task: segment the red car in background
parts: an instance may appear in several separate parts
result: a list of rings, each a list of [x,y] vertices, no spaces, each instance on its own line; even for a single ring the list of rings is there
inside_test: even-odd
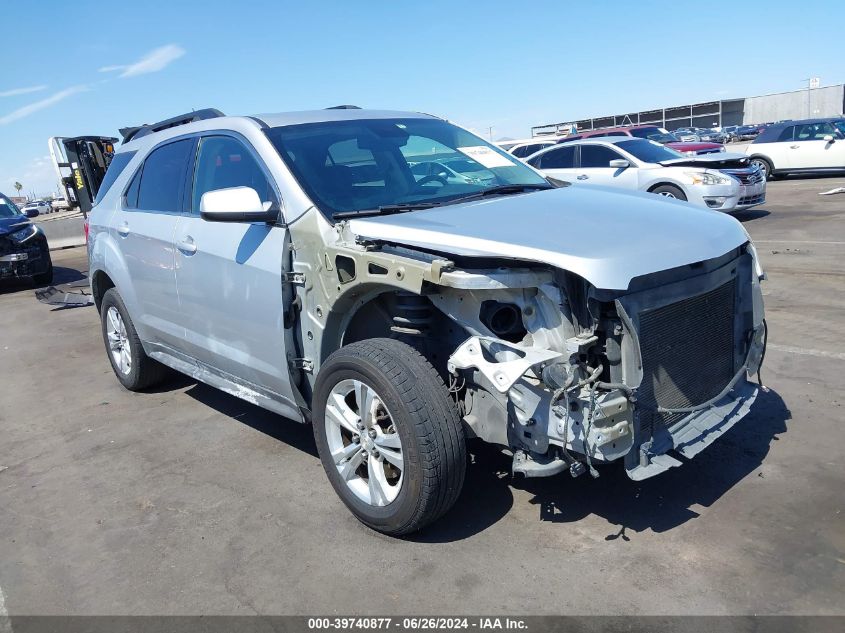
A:
[[[629,136],[656,141],[680,152],[690,155],[697,155],[724,152],[725,148],[722,144],[707,142],[683,142],[663,128],[651,125],[632,126],[607,128],[582,132],[567,136],[558,142],[562,143],[583,138],[591,138],[613,136]]]

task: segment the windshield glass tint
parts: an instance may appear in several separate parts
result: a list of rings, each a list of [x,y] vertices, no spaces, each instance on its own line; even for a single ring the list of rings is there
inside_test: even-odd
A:
[[[9,200],[4,198],[0,197],[0,218],[12,218],[19,217],[21,214],[16,205]]]
[[[616,146],[632,155],[639,160],[650,163],[655,163],[684,157],[684,155],[672,149],[653,141],[649,141],[641,139],[634,139],[617,142]]]
[[[438,119],[406,118],[337,121],[279,127],[268,130],[267,135],[305,191],[323,212],[329,214],[376,209],[381,206],[423,203],[444,203],[500,185],[544,186],[548,184],[542,177],[517,159],[459,127]]]

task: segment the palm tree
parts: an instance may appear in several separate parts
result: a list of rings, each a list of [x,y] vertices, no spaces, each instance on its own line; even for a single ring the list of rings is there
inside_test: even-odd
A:
[[[14,183],[14,187],[17,191],[19,197],[20,196],[20,192],[23,187],[23,186],[20,182],[16,182]]]

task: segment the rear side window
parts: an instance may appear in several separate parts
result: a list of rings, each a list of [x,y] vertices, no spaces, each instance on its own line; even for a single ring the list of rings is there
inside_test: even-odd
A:
[[[777,138],[777,142],[783,142],[792,141],[794,133],[795,126],[787,126],[781,133]]]
[[[529,162],[534,166],[544,169],[559,169],[574,168],[575,158],[575,146],[564,146],[547,152]]]
[[[154,150],[146,159],[140,175],[140,183],[138,192],[137,209],[167,212],[178,212],[180,208],[180,198],[188,162],[193,143],[193,139],[185,139],[162,146]]]
[[[512,152],[513,155],[519,158],[523,158],[529,156],[534,153],[546,146],[543,144],[530,144],[517,149]]]
[[[193,213],[199,213],[202,195],[209,191],[234,187],[249,187],[255,190],[263,202],[274,201],[276,197],[263,171],[251,152],[237,139],[226,136],[211,136],[202,139],[195,169],[192,202]]]
[[[119,153],[114,156],[108,168],[95,198],[95,204],[99,203],[131,160],[137,152],[127,152]]]
[[[581,168],[608,168],[610,160],[620,159],[621,157],[618,153],[609,148],[599,145],[581,145]]]

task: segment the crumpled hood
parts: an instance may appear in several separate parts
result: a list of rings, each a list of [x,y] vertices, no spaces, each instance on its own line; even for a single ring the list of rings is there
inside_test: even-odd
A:
[[[718,153],[705,154],[687,157],[682,157],[661,161],[658,163],[664,166],[692,166],[710,168],[734,168],[747,167],[751,159],[744,154],[733,152],[720,152]]]
[[[495,198],[394,215],[350,220],[350,230],[359,236],[458,255],[496,257],[539,262],[570,271],[584,278],[599,289],[626,290],[634,277],[720,256],[748,241],[748,236],[741,224],[730,216],[653,194],[621,192],[603,187],[580,187],[576,185],[557,189]]]
[[[13,218],[0,218],[0,235],[5,235],[31,224],[30,220],[24,216],[20,216]]]

